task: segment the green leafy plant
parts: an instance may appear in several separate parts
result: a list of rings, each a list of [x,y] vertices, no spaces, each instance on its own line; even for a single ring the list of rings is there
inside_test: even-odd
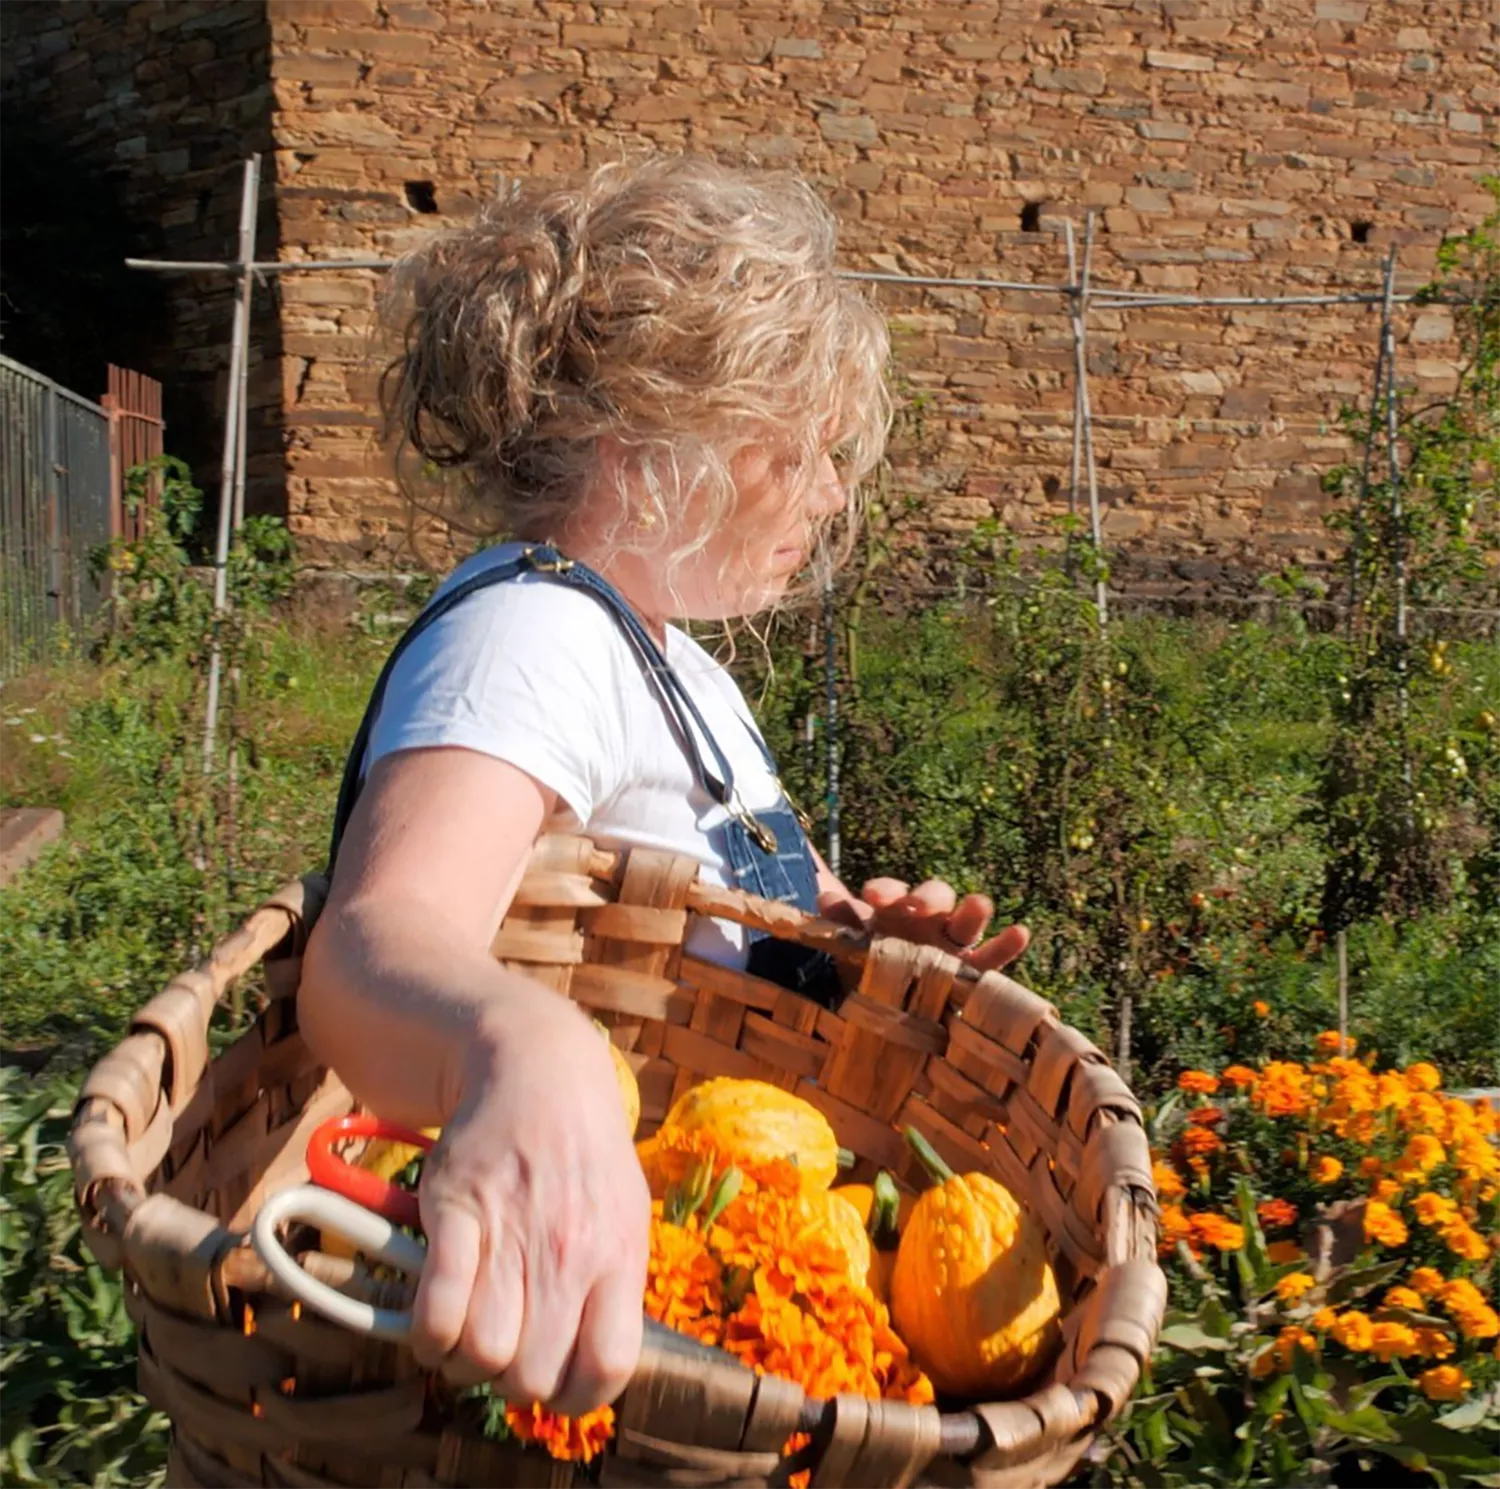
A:
[[[144,1489],[163,1483],[169,1423],[135,1394],[135,1340],[118,1277],[103,1270],[83,1246],[65,1147],[73,1092],[64,1086],[37,1090],[22,1081],[13,1068],[0,1070],[0,1160],[5,1204],[0,1210],[3,1316],[0,1320],[0,1366],[6,1382],[1,1462],[6,1483],[110,1489],[125,1482]]]

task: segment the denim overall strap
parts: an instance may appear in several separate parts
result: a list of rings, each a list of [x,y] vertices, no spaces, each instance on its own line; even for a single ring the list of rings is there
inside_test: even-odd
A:
[[[742,827],[763,851],[775,855],[778,839],[742,804],[734,787],[731,767],[696,705],[630,606],[606,580],[585,566],[564,558],[548,545],[534,545],[516,556],[476,573],[430,603],[401,637],[382,668],[345,764],[338,796],[327,869],[331,877],[338,849],[363,784],[364,761],[373,727],[395,667],[411,643],[431,625],[474,593],[530,572],[565,582],[592,595],[610,611],[637,656],[648,682],[657,694],[679,739],[697,780],[713,800],[728,811],[734,825]],[[717,770],[709,770],[697,743],[700,735],[713,755]]]

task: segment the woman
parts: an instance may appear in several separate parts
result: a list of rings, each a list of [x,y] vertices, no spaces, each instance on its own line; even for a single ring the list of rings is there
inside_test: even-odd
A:
[[[984,969],[1008,964],[1027,944],[1020,926],[977,945],[993,907],[941,884],[877,880],[853,896],[812,852],[788,806],[761,738],[730,675],[668,619],[731,621],[782,602],[801,571],[826,567],[849,542],[857,482],[879,462],[888,420],[884,322],[834,271],[835,224],[804,183],[664,157],[514,194],[471,225],[431,241],[401,271],[406,337],[384,383],[387,418],[400,446],[459,475],[496,523],[524,540],[485,550],[459,568],[406,638],[377,691],[343,794],[331,897],[307,951],[300,1007],[306,1040],[361,1100],[397,1122],[445,1129],[424,1171],[420,1199],[430,1256],[415,1301],[417,1358],[459,1383],[493,1378],[503,1395],[577,1413],[614,1398],[628,1381],[640,1347],[650,1205],[602,1040],[570,1001],[496,964],[488,950],[540,833],[579,830],[610,846],[650,845],[696,856],[706,874],[849,921],[955,949]],[[817,969],[710,921],[693,930],[693,951],[818,990]]]

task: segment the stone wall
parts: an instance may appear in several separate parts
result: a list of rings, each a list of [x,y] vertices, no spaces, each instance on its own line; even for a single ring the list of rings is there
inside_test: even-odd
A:
[[[89,397],[102,393],[104,361],[116,359],[162,380],[169,450],[189,460],[213,501],[219,483],[233,294],[227,277],[158,277],[123,269],[123,256],[227,260],[235,255],[241,194],[240,161],[252,151],[266,152],[258,251],[268,258],[278,254],[271,149],[270,33],[260,0],[48,0],[0,6],[0,87],[6,110],[7,157],[44,153],[53,164],[41,224],[57,235],[58,279],[37,287],[35,270],[20,284],[12,261],[4,266],[6,296],[47,298],[45,324],[62,327],[74,345],[17,347],[15,355],[65,366],[58,372]],[[256,295],[251,392],[252,509],[281,508],[285,499],[280,456],[280,311],[273,291]],[[97,265],[106,303],[76,304],[72,290],[79,266],[90,263],[107,231],[107,261]],[[89,366],[97,366],[97,385],[88,385]],[[15,206],[6,174],[7,212]]]
[[[1092,274],[1101,287],[1232,295],[1378,288],[1387,245],[1400,245],[1399,289],[1422,282],[1441,236],[1479,221],[1488,202],[1474,178],[1494,163],[1497,93],[1492,8],[1483,0],[1098,0],[1082,3],[907,0],[639,0],[611,5],[430,0],[280,0],[271,7],[283,250],[290,257],[397,251],[430,226],[464,216],[505,177],[563,170],[642,142],[800,168],[823,190],[844,221],[844,261],[852,268],[1055,282],[1066,278],[1059,219],[1098,213]],[[1106,533],[1139,554],[1138,577],[1167,586],[1223,580],[1222,563],[1254,566],[1326,555],[1318,474],[1345,452],[1330,420],[1369,386],[1379,314],[1360,308],[1099,311],[1089,324]],[[961,529],[989,513],[1026,532],[1066,504],[1072,347],[1059,296],[883,288],[909,384],[929,394],[928,451],[906,474],[927,495],[933,530]],[[290,516],[305,541],[368,554],[405,539],[400,503],[370,476],[368,375],[359,367],[373,290],[369,276],[309,275],[287,283],[285,336]],[[1401,373],[1425,396],[1452,385],[1455,350],[1446,313],[1401,315]]]

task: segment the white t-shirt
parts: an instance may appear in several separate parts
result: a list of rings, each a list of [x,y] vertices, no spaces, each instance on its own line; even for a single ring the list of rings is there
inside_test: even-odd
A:
[[[394,669],[370,738],[365,767],[399,750],[444,746],[464,747],[511,763],[557,794],[558,808],[543,830],[584,833],[604,846],[661,848],[696,858],[710,881],[730,884],[723,828],[727,814],[699,784],[671,723],[614,615],[598,598],[557,580],[525,572],[467,597],[415,638]],[[665,655],[731,766],[738,795],[752,812],[777,806],[781,794],[740,691],[727,670],[684,632],[667,626]],[[733,924],[699,918],[686,943],[693,954],[725,964],[744,965],[743,931]],[[515,554],[522,545],[506,543],[473,556],[442,584],[438,594]],[[700,739],[699,748],[711,770],[715,758]]]

